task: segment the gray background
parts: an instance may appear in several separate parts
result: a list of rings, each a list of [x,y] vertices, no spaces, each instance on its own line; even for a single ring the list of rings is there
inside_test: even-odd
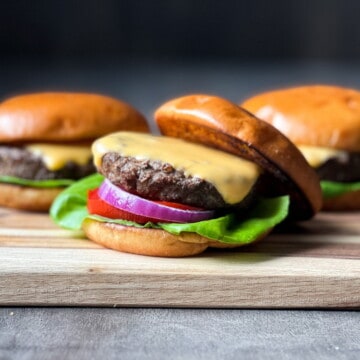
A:
[[[359,341],[360,327],[360,314],[356,312],[288,311],[258,311],[206,309],[199,310],[191,309],[64,309],[57,308],[41,309],[2,308],[0,312],[0,359],[7,359],[180,359],[355,359],[359,359],[360,349]]]
[[[4,1],[0,2],[0,47],[3,53],[16,57],[45,57],[50,60],[81,58],[88,61],[94,58],[111,58],[117,60],[140,58],[170,60],[224,58],[236,60],[253,59],[267,60],[284,58],[293,59],[326,58],[339,59],[360,59],[360,28],[358,18],[360,11],[360,3],[356,0],[254,0],[250,1],[228,0],[135,0],[36,0],[32,1],[24,0]]]

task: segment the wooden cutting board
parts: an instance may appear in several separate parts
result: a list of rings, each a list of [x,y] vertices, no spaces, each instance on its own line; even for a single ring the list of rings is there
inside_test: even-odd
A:
[[[147,257],[122,253],[106,249],[80,237],[82,233],[73,233],[56,227],[46,215],[0,209],[0,305],[90,306],[146,306],[191,307],[264,308],[360,308],[360,213],[346,214],[320,214],[313,220],[270,236],[257,244],[230,251],[209,251],[200,256],[176,259]]]

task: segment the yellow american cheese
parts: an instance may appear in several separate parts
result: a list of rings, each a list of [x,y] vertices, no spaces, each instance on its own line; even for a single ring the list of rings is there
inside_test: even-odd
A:
[[[304,156],[307,161],[311,166],[315,168],[320,166],[328,160],[334,158],[342,159],[346,160],[347,156],[348,156],[346,151],[339,150],[323,147],[322,147],[299,145],[298,147]]]
[[[43,160],[48,170],[54,171],[58,170],[65,166],[66,163],[71,161],[79,165],[84,165],[88,163],[92,155],[90,146],[59,145],[47,144],[39,143],[35,143],[30,145],[26,146],[26,149],[31,152],[35,155],[41,157]]]
[[[137,159],[141,159],[158,160],[162,162],[171,164],[175,169],[183,171],[186,176],[198,177],[207,181],[213,184],[228,204],[234,204],[240,202],[249,192],[257,179],[259,175],[259,168],[251,162],[245,160],[233,155],[197,144],[190,143],[180,139],[173,138],[162,136],[155,136],[141,133],[125,132],[120,132],[105,136],[95,141],[92,147],[95,165],[100,169],[102,162],[102,158],[106,153],[115,152],[120,154],[125,157],[133,157]]]

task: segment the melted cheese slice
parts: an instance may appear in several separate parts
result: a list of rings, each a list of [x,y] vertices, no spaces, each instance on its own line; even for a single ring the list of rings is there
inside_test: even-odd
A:
[[[298,147],[304,156],[307,161],[312,167],[316,168],[320,166],[330,159],[335,158],[346,161],[348,155],[346,151],[343,151],[324,147],[320,147],[310,146],[299,145]]]
[[[259,168],[254,164],[250,162],[233,155],[197,144],[190,143],[179,139],[162,136],[155,136],[147,134],[128,132],[119,132],[101,138],[95,141],[92,147],[95,165],[100,169],[102,162],[102,158],[106,153],[113,152],[118,153],[122,156],[127,157],[133,157],[139,160],[158,160],[162,162],[171,164],[175,169],[183,171],[186,176],[198,177],[212,183],[228,204],[234,204],[239,202],[248,194],[258,177],[259,173]]]
[[[36,156],[41,157],[45,164],[48,170],[53,171],[59,170],[64,167],[67,162],[73,162],[79,165],[86,165],[90,160],[92,155],[90,146],[57,145],[49,144],[36,143],[27,146],[26,149],[32,153]]]

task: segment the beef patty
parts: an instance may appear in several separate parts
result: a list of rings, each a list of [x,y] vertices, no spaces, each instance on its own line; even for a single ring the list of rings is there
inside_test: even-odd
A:
[[[195,177],[186,176],[183,171],[175,169],[172,165],[155,160],[139,160],[132,157],[123,157],[117,153],[108,153],[103,156],[100,172],[105,176],[114,184],[131,193],[137,194],[147,199],[176,202],[208,209],[216,209],[225,207],[226,204],[222,197],[215,187],[210,183],[202,179]]]
[[[32,180],[68,179],[72,179],[76,180],[96,172],[95,168],[91,160],[85,165],[79,165],[69,161],[62,169],[55,171],[48,170],[41,158],[32,153],[25,148],[12,146],[0,146],[0,176],[12,176]]]
[[[335,158],[331,158],[319,167],[316,170],[321,180],[325,180],[341,182],[353,182],[360,181],[360,153],[348,153],[348,156],[344,159]]]

